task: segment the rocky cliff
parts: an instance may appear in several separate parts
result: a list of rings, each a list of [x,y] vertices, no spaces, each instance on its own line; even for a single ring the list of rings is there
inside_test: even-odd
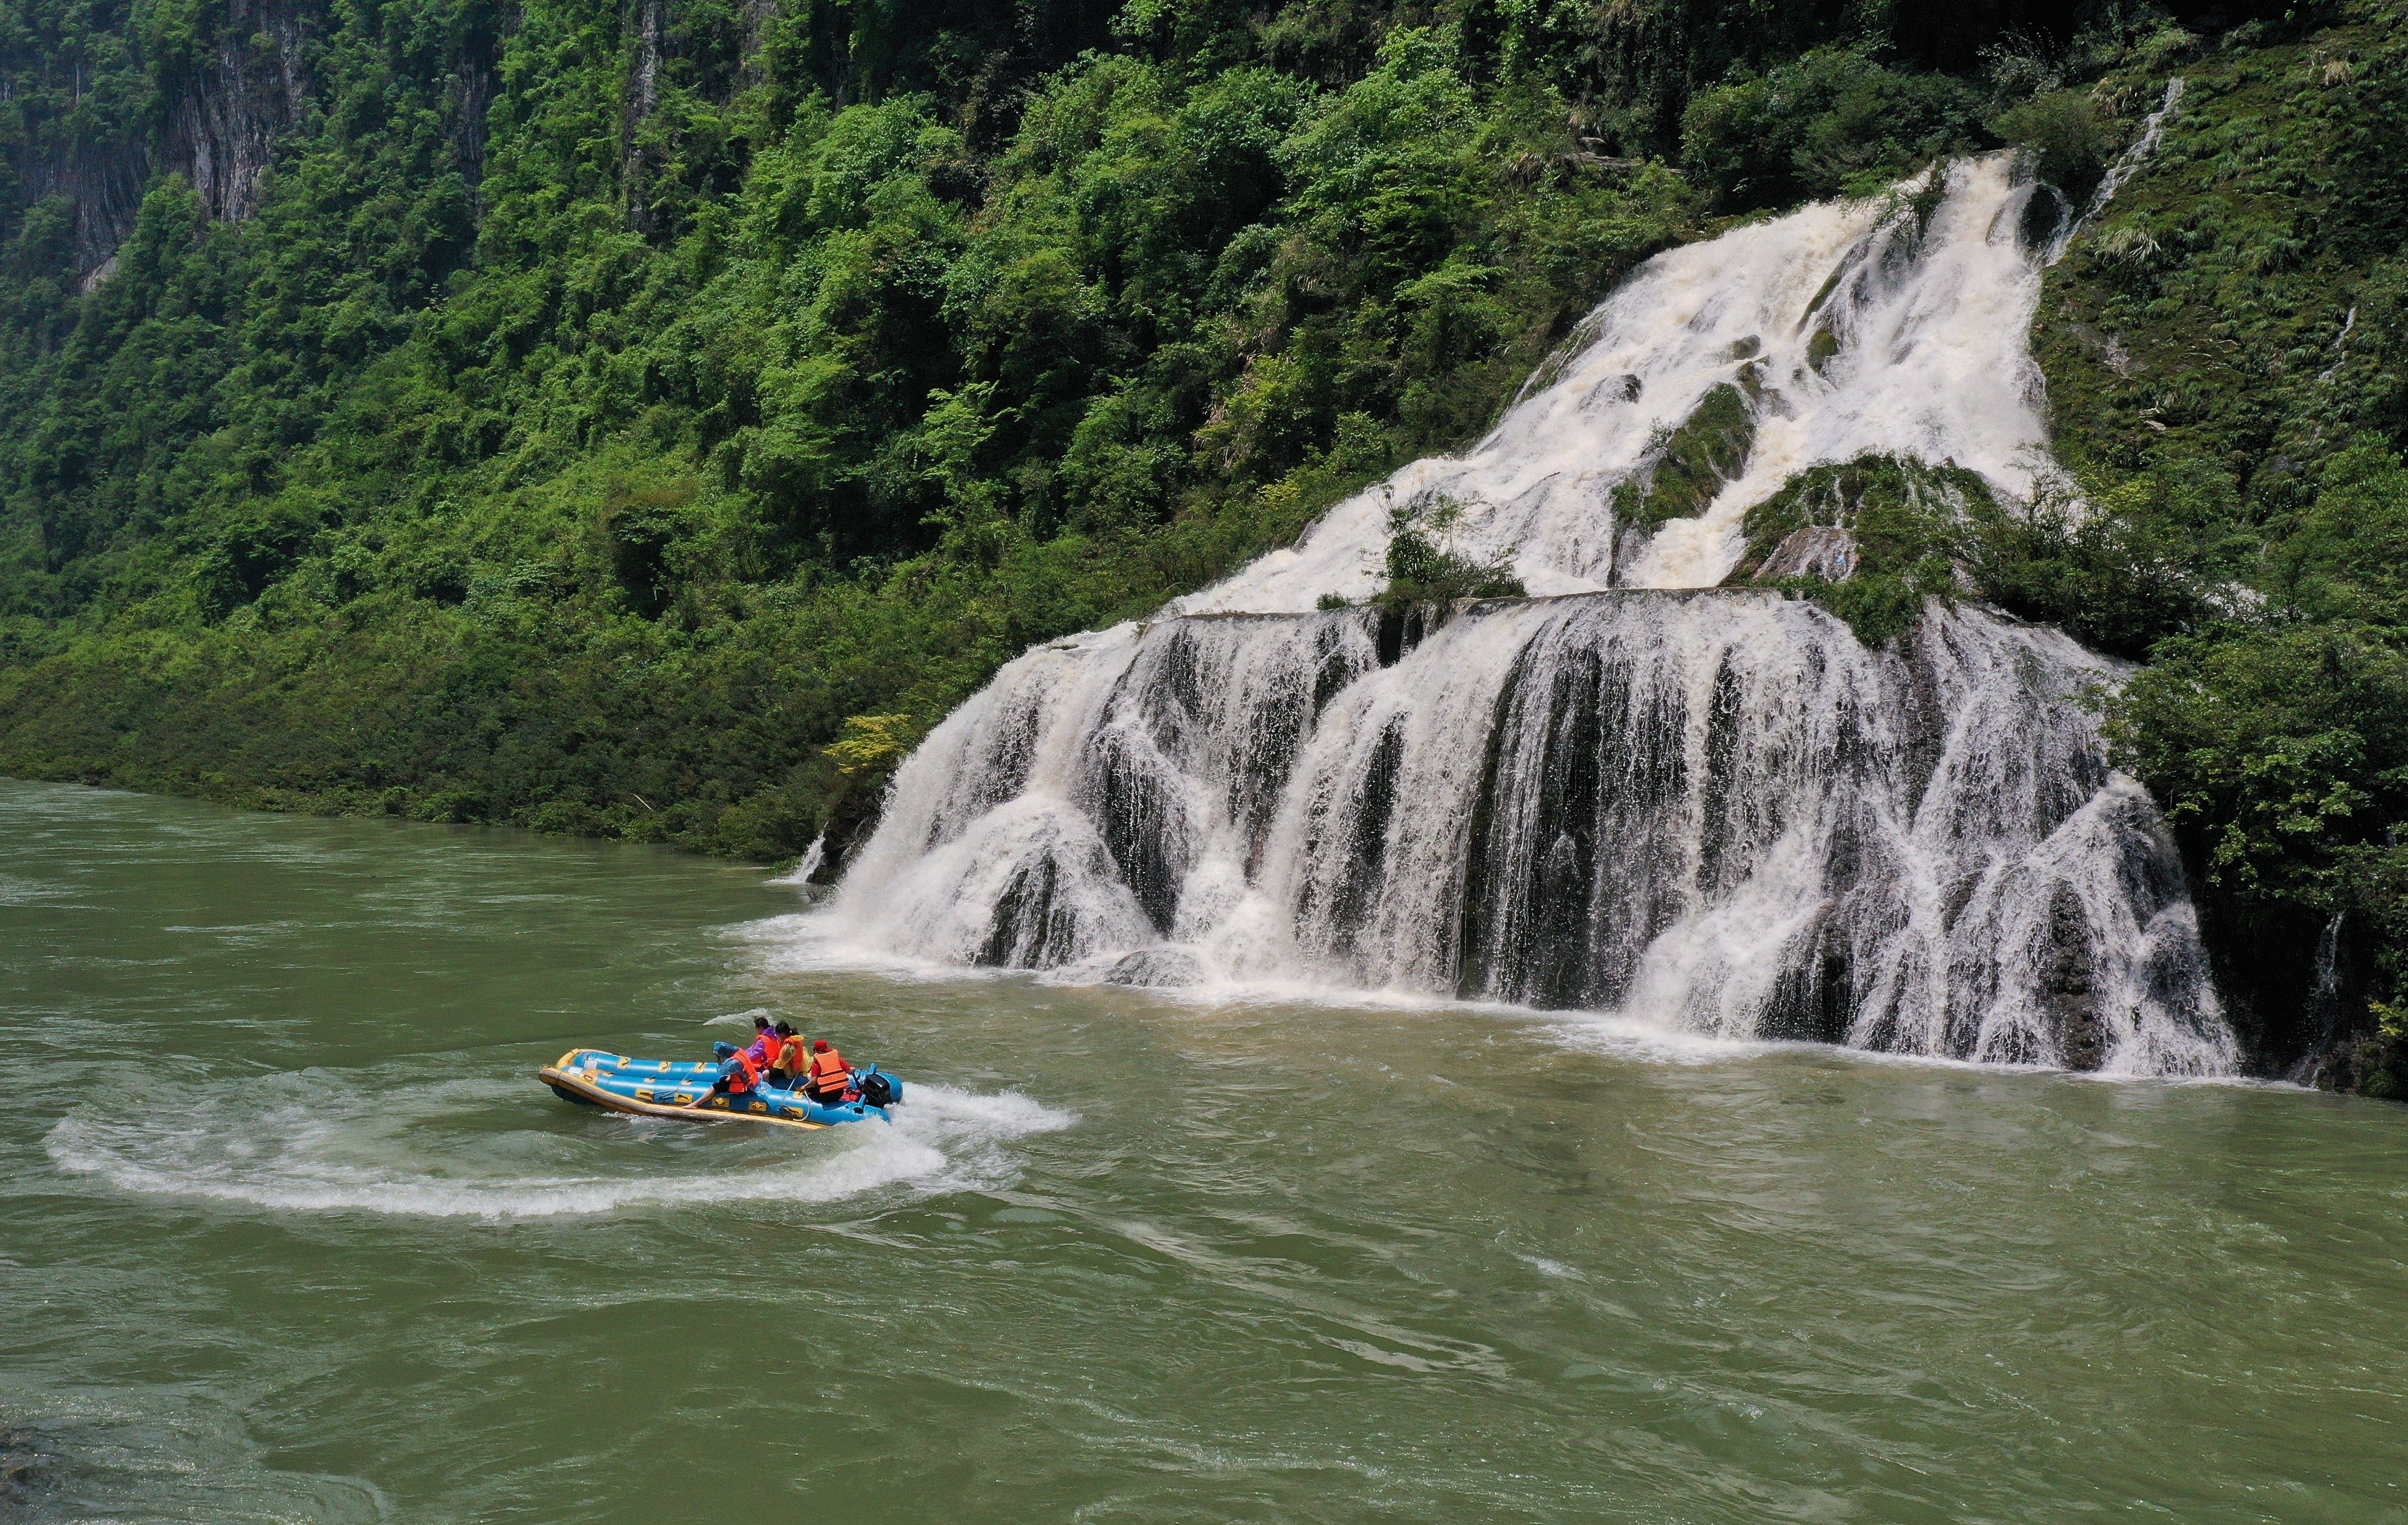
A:
[[[277,139],[301,121],[308,105],[310,84],[306,54],[312,33],[322,23],[323,7],[314,0],[233,0],[212,40],[169,81],[161,145],[165,167],[186,175],[211,217],[234,222],[246,218],[256,209]]]

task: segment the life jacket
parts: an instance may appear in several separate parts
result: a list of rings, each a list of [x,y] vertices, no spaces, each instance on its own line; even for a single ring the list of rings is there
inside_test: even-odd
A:
[[[753,1042],[745,1051],[760,1068],[766,1069],[774,1062],[781,1040],[771,1031],[758,1031]]]
[[[828,1051],[813,1054],[810,1070],[810,1087],[813,1092],[826,1096],[839,1096],[852,1085],[849,1068],[838,1053],[832,1048]]]
[[[774,1068],[785,1071],[789,1075],[799,1079],[807,1071],[808,1045],[803,1038],[797,1036],[781,1039],[773,1064]]]
[[[763,1068],[752,1057],[748,1050],[735,1055],[737,1069],[726,1078],[730,1093],[738,1094],[749,1092],[759,1080]]]

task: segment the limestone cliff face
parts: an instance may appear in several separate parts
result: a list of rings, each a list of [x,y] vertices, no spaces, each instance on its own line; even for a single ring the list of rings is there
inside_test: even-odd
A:
[[[22,199],[27,205],[54,196],[64,196],[74,208],[73,275],[79,287],[89,291],[114,268],[114,252],[132,229],[149,173],[148,158],[138,138],[129,134],[117,140],[71,142],[51,157],[22,166],[19,172]]]
[[[130,0],[93,0],[89,5],[18,7],[0,39],[0,229],[10,240],[26,232],[34,240],[20,251],[78,285],[104,265],[133,226],[149,171],[141,72],[121,45],[134,20]],[[22,218],[45,203],[50,205],[34,224]]]
[[[694,31],[693,21],[669,0],[624,0],[620,21],[629,61],[621,97],[622,135],[621,172],[629,228],[649,235],[663,230],[664,217],[653,204],[675,134],[646,130],[669,89],[681,87],[722,107],[752,79],[753,64],[767,23],[778,14],[777,0],[741,0],[732,32]]]
[[[648,144],[640,129],[659,103],[662,71],[671,47],[668,0],[635,0],[627,23],[634,51],[623,100],[623,184],[626,187],[628,225],[638,233],[654,232],[655,221],[646,194],[657,170],[658,144]]]
[[[236,222],[255,211],[276,140],[303,119],[311,87],[306,61],[308,44],[321,19],[322,7],[308,0],[232,0],[212,47],[171,86],[165,105],[165,167],[186,175],[211,217]]]
[[[487,148],[489,111],[499,90],[503,40],[508,28],[516,24],[515,5],[488,7],[480,22],[466,39],[451,73],[448,94],[452,134],[461,170],[472,185],[480,183]]]

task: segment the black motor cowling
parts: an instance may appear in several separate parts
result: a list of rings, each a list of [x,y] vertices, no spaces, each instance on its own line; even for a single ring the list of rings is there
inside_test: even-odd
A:
[[[872,1106],[883,1108],[899,1102],[901,1092],[900,1084],[873,1067],[856,1075],[856,1084],[863,1101]]]

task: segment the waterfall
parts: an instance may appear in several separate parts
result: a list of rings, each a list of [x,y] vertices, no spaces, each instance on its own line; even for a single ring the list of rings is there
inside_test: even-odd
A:
[[[772,883],[800,886],[811,885],[826,861],[826,839],[824,833],[815,837],[807,847],[796,866]]]
[[[1801,467],[1875,451],[1971,468],[2003,492],[2027,491],[2043,460],[2035,374],[2024,346],[2040,275],[2017,231],[2028,188],[2000,156],[1959,164],[1885,200],[1818,207],[1656,258],[1609,298],[1484,441],[1461,456],[1418,462],[1328,513],[1307,537],[1153,619],[1033,649],[940,725],[896,774],[879,827],[850,866],[828,915],[853,940],[916,957],[1139,985],[1305,983],[1631,1014],[1719,1036],[1809,1039],[1884,1051],[2143,1073],[2210,1074],[2233,1070],[2237,1049],[2215,1004],[2178,858],[2146,795],[2106,765],[2092,699],[2120,670],[2054,631],[1934,601],[1910,636],[1873,651],[1817,605],[1719,584],[1739,558],[1741,517]],[[1395,505],[1450,503],[1458,550],[1510,559],[1537,597],[1404,611],[1314,608],[1323,594],[1370,595]],[[1655,531],[1617,521],[1616,497],[1658,468],[1665,436],[1714,403],[1746,433],[1692,513]]]
[[[2020,213],[2032,187],[2015,180],[2010,155],[1999,154],[1933,169],[1949,181],[1936,208],[1918,209],[1919,180],[1887,197],[1822,205],[1656,256],[1583,322],[1565,355],[1543,368],[1490,435],[1461,456],[1424,459],[1328,512],[1299,541],[1173,607],[1182,611],[1307,611],[1326,593],[1358,599],[1377,591],[1391,507],[1445,499],[1464,510],[1453,538],[1469,555],[1507,557],[1532,594],[1571,593],[1615,586],[1698,587],[1719,583],[1741,556],[1741,518],[1803,467],[1876,453],[1970,467],[2009,496],[2027,496],[2045,457],[2042,378],[2027,349],[2042,271],[2019,240]],[[1745,397],[1753,440],[1743,464],[1698,518],[1674,520],[1651,540],[1614,521],[1614,490],[1650,467],[1651,448],[1727,386]]]
[[[2165,124],[2180,103],[2186,85],[2185,78],[2176,75],[2168,81],[2157,108],[2144,118],[2141,133],[2109,168],[2080,215],[2067,219],[2053,237],[2044,255],[2044,264],[2053,265],[2064,256],[2074,237],[2097,218],[2131,177],[2139,172],[2155,154],[2162,139]]]
[[[2318,1033],[2317,1040],[2290,1069],[2285,1078],[2298,1084],[2315,1084],[2334,1059],[2336,1043],[2343,1029],[2344,1007],[2343,935],[2346,916],[2342,912],[2330,915],[2318,936],[2314,963],[2314,978],[2303,1005],[2301,1029]]]

